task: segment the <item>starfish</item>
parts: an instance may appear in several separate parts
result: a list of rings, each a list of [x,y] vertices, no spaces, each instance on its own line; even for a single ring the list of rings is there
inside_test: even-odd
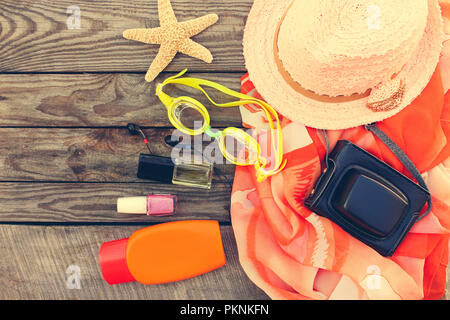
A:
[[[158,9],[159,13],[160,27],[147,29],[148,28],[130,29],[123,31],[123,36],[127,39],[133,40],[149,44],[159,44],[160,48],[156,57],[153,61],[145,77],[145,81],[152,82],[167,66],[171,62],[178,52],[180,52],[201,60],[207,63],[211,63],[213,59],[211,52],[205,47],[197,43],[190,39],[218,21],[218,16],[215,14],[210,14],[196,19],[183,22],[178,22],[172,7],[170,0],[158,0]]]

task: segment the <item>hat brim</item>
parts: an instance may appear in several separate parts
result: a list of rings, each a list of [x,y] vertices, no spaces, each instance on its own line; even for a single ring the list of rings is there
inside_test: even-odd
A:
[[[274,43],[278,26],[290,4],[293,0],[255,0],[247,21],[244,33],[243,46],[246,65],[250,78],[259,94],[273,107],[281,114],[293,121],[301,123],[311,128],[334,130],[351,128],[367,124],[378,122],[391,117],[400,112],[418,97],[428,84],[437,66],[442,48],[443,36],[443,22],[438,0],[428,0],[429,6],[429,14],[426,29],[418,48],[401,72],[405,87],[404,97],[400,106],[392,110],[375,112],[367,107],[368,97],[346,102],[323,102],[306,96],[300,93],[289,84],[279,70],[274,53]]]

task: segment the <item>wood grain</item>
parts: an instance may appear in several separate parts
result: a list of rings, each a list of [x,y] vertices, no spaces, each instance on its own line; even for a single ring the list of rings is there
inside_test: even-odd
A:
[[[158,50],[158,46],[147,45],[124,39],[121,34],[125,29],[136,28],[147,28],[159,26],[156,0],[136,0],[132,1],[122,0],[99,1],[83,0],[31,0],[1,0],[0,5],[0,72],[146,72]],[[193,39],[210,49],[214,57],[213,64],[207,64],[199,60],[179,54],[166,70],[180,70],[187,67],[193,70],[203,70],[244,71],[244,64],[241,45],[244,25],[252,4],[252,0],[172,0],[172,4],[179,21],[184,21],[212,13],[219,14],[219,22]],[[67,23],[68,17],[67,8],[76,4],[81,10],[81,29],[68,29]]]
[[[150,300],[161,299],[165,300],[174,299],[184,300],[199,299],[217,300],[222,299],[267,299],[268,297],[249,280],[240,266],[234,236],[230,226],[221,227],[222,238],[227,259],[227,266],[198,277],[170,284],[145,286],[135,282],[110,286],[103,280],[98,261],[98,251],[103,242],[126,238],[142,227],[134,226],[124,226],[118,227],[102,226],[69,227],[43,226],[10,226],[0,227],[0,275],[0,299],[97,299]],[[67,289],[66,282],[69,276],[66,271],[71,264],[79,266],[81,273],[80,283],[81,289]]]
[[[149,153],[140,136],[131,136],[126,128],[80,128],[72,129],[38,128],[0,128],[0,177],[0,181],[38,181],[73,182],[146,182],[137,178],[138,162],[140,153]],[[164,142],[165,137],[173,133],[173,129],[146,129],[145,132],[150,142],[152,154],[162,156],[170,157],[173,149]],[[234,173],[234,165],[216,165],[215,181],[231,183]],[[211,144],[211,140],[203,142],[205,146]],[[206,154],[215,154],[207,151],[212,149],[204,149]],[[186,140],[194,143],[194,139]],[[196,148],[200,151],[201,147]]]
[[[240,89],[239,78],[245,71],[242,49],[243,29],[253,0],[171,0],[178,19],[184,21],[212,13],[219,13],[219,22],[193,39],[210,49],[215,59],[211,64],[179,54],[158,79],[151,84],[144,82],[144,76],[159,47],[127,40],[122,37],[123,30],[131,28],[155,27],[159,25],[156,0],[1,0],[0,5],[0,287],[0,299],[268,299],[247,277],[240,266],[229,213],[231,184],[234,166],[220,167],[212,190],[208,191],[139,180],[136,176],[138,155],[147,151],[140,138],[130,136],[124,126],[131,121],[146,127],[153,154],[170,156],[170,148],[163,143],[163,138],[172,132],[165,110],[154,95],[155,85],[169,75],[188,67],[192,75],[216,81],[236,90]],[[145,225],[162,222],[188,219],[212,219],[220,221],[228,266],[196,278],[161,286],[144,286],[137,283],[108,286],[102,278],[98,262],[98,251],[101,243],[127,237]],[[170,193],[179,196],[177,216],[162,219],[131,215],[122,217],[116,213],[115,203],[118,197],[144,195],[150,193]],[[238,108],[229,109],[210,108],[213,127],[242,126]],[[71,264],[81,267],[81,290],[70,290],[66,288],[67,269]],[[76,4],[81,10],[81,29],[69,29],[67,8]],[[168,92],[175,95],[194,95],[192,91],[180,88],[168,88]]]
[[[116,223],[133,223],[148,224],[168,221],[200,219],[217,220],[223,223],[230,223],[230,200],[231,190],[228,184],[215,184],[212,190],[207,190],[168,185],[141,183],[143,184],[77,183],[0,183],[0,223],[48,223],[83,224],[94,223],[99,224]],[[148,194],[167,194],[178,195],[178,204],[176,214],[170,217],[149,217],[145,215],[130,215],[118,214],[116,207],[117,197],[144,196]]]
[[[143,76],[139,74],[0,74],[0,126],[5,127],[17,126],[26,127],[109,127],[125,126],[129,121],[148,127],[172,127],[168,119],[166,109],[154,93],[156,84],[162,82],[170,74],[162,74],[152,83],[145,82]],[[167,86],[164,91],[173,96],[189,95],[203,102],[210,112],[213,127],[241,126],[240,113],[238,108],[222,108],[214,107],[203,98],[201,93],[185,86]],[[240,74],[221,73],[217,74],[188,73],[189,77],[198,77],[220,83],[234,90],[240,90]],[[221,101],[229,101],[230,97],[225,97],[214,90],[207,90],[214,100]],[[198,117],[196,115],[185,119],[190,122]]]
[[[98,250],[103,242],[125,238],[145,226],[85,226],[81,227],[57,226],[25,226],[7,225],[0,228],[0,275],[0,300],[29,299],[54,299],[58,300],[69,299],[93,299],[154,300],[158,299],[201,300],[253,300],[268,299],[268,297],[250,281],[240,266],[233,231],[230,226],[222,226],[221,231],[227,262],[225,267],[195,278],[170,284],[151,286],[145,286],[138,283],[131,283],[109,286],[102,278],[98,260]],[[67,290],[66,282],[69,276],[66,271],[70,265],[79,266],[81,273],[80,290]],[[447,278],[447,293],[450,286],[450,282]],[[446,294],[443,299],[449,298]]]

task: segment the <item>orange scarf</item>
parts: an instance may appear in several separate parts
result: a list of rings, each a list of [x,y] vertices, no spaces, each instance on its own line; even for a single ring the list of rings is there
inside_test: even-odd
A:
[[[387,259],[349,235],[332,222],[309,211],[303,204],[305,197],[311,190],[320,172],[325,149],[323,140],[316,130],[282,118],[287,166],[281,173],[262,183],[256,183],[254,170],[247,167],[237,167],[232,197],[231,215],[242,266],[250,278],[273,299],[440,299],[445,292],[450,228],[450,130],[450,90],[444,96],[444,85],[447,89],[449,84],[442,81],[439,66],[427,87],[413,103],[395,116],[380,123],[380,127],[404,150],[424,175],[433,197],[434,205],[432,212],[425,218],[414,226],[393,257]],[[328,132],[332,148],[340,138],[349,140],[365,149],[405,174],[410,175],[400,162],[385,145],[362,127]],[[242,109],[243,125],[259,129],[265,127],[265,120],[262,114],[250,105]],[[242,78],[242,92],[260,98],[247,75]],[[445,64],[445,73],[450,74],[450,64]]]

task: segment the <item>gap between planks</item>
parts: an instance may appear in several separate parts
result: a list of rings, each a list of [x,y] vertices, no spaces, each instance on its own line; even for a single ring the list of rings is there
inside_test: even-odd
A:
[[[104,226],[71,227],[39,226],[1,226],[0,231],[0,270],[2,275],[0,279],[0,299],[88,299],[155,300],[159,299],[168,300],[172,299],[183,300],[233,300],[268,299],[268,297],[250,281],[240,266],[233,230],[230,226],[222,226],[221,231],[227,262],[226,266],[198,277],[178,282],[160,285],[145,286],[135,282],[111,286],[103,280],[98,260],[98,251],[103,242],[126,238],[143,226],[124,226],[120,227]],[[80,290],[69,290],[66,284],[71,273],[67,271],[70,266],[78,266],[80,273]]]
[[[147,83],[141,75],[128,74],[82,74],[78,75],[62,74],[46,74],[0,75],[0,108],[2,112],[0,119],[0,127],[32,127],[41,128],[45,127],[66,128],[114,128],[123,127],[130,123],[136,123],[144,127],[149,127],[173,128],[167,117],[167,110],[154,93],[157,83],[161,82],[166,78],[167,74],[160,75],[153,83]],[[213,127],[221,128],[231,126],[242,127],[239,108],[221,108],[212,106],[200,92],[189,87],[176,85],[165,88],[165,92],[173,96],[191,96],[202,102],[209,110]],[[203,78],[220,83],[233,90],[240,91],[240,76],[235,74],[201,73],[189,73],[188,76]],[[220,102],[227,102],[236,99],[223,95],[213,89],[206,89],[213,99]],[[198,117],[194,114],[187,117],[186,121],[193,121]]]
[[[106,6],[103,1],[77,0],[76,4],[80,10],[80,28],[70,29],[67,24],[71,17],[66,10],[75,3],[71,0],[35,0],[24,3],[13,0],[1,0],[0,5],[0,21],[3,31],[0,38],[0,71],[7,72],[106,72],[121,71],[146,72],[151,62],[159,49],[159,45],[149,45],[127,40],[122,37],[122,31],[132,28],[150,28],[159,26],[157,0],[110,0]],[[186,21],[212,13],[218,13],[220,19],[217,23],[193,38],[212,52],[214,59],[213,64],[207,64],[199,60],[179,54],[166,70],[170,71],[181,70],[188,66],[193,69],[207,71],[220,70],[245,71],[242,43],[244,26],[252,4],[252,0],[229,0],[225,1],[205,0],[171,0],[178,21]]]

